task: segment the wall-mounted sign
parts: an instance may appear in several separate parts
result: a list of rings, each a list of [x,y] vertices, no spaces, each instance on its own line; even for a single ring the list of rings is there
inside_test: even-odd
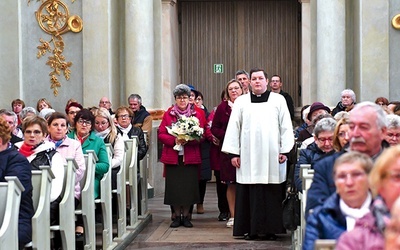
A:
[[[213,69],[214,73],[218,74],[223,73],[223,64],[214,64],[214,65]]]

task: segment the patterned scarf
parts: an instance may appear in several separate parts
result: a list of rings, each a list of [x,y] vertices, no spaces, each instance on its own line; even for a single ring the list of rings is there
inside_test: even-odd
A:
[[[379,231],[383,234],[386,226],[390,219],[390,212],[385,203],[383,199],[379,194],[374,200],[372,204],[371,209],[372,213],[376,220],[376,225]]]
[[[170,112],[170,114],[178,118],[184,115],[184,116],[188,117],[196,114],[194,107],[194,104],[188,104],[187,108],[184,110],[179,109],[179,108],[176,103],[172,108]]]

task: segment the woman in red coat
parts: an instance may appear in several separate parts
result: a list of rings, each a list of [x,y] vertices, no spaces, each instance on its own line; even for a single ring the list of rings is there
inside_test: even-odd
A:
[[[184,116],[189,117],[194,116],[198,118],[200,127],[204,129],[205,123],[203,114],[195,110],[194,105],[189,104],[190,89],[187,85],[179,84],[173,91],[175,100],[175,104],[166,111],[159,127],[158,139],[164,144],[160,161],[165,164],[165,189],[164,204],[172,206],[176,216],[170,226],[175,227],[182,225],[186,227],[192,227],[189,216],[189,210],[191,205],[200,202],[198,183],[198,179],[199,169],[201,165],[201,160],[200,141],[194,140],[187,141],[184,139],[179,139],[168,132],[167,127],[171,127],[180,117]],[[173,148],[177,145],[182,145],[182,150],[177,150]]]
[[[233,104],[237,97],[243,94],[243,89],[240,83],[234,79],[227,83],[225,90],[226,100],[223,100],[219,105],[216,110],[211,129],[211,133],[220,141],[219,145],[221,150],[232,109]],[[230,213],[230,218],[227,223],[227,227],[233,227],[234,222],[235,204],[235,196],[236,190],[235,186],[236,180],[236,168],[232,166],[230,158],[227,154],[221,153],[220,156],[220,180],[228,184],[227,193],[227,197]]]

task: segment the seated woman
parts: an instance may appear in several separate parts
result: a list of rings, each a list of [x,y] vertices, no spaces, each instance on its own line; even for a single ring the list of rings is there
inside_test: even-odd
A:
[[[298,161],[295,168],[295,184],[298,191],[302,192],[302,180],[300,177],[300,164],[311,164],[311,168],[313,168],[314,163],[326,154],[333,150],[333,136],[336,124],[336,121],[332,118],[323,118],[315,125],[313,133],[315,141],[309,145],[308,145],[306,149],[301,149],[300,152]]]
[[[386,227],[386,224],[390,217],[390,212],[396,199],[400,196],[400,146],[394,146],[385,150],[379,157],[374,165],[369,177],[371,191],[374,197],[374,200],[370,208],[371,211],[357,221],[353,231],[345,233],[339,238],[336,249],[360,249],[364,250],[375,249],[384,249],[384,239],[383,235]]]
[[[386,116],[387,120],[387,132],[385,138],[385,140],[391,145],[389,146],[394,146],[400,144],[400,116],[393,114],[389,114]]]
[[[71,139],[66,136],[68,129],[68,118],[63,113],[57,112],[52,113],[47,122],[48,126],[49,135],[47,136],[46,141],[53,142],[55,146],[56,151],[62,155],[64,160],[67,158],[74,158],[78,166],[78,169],[76,169],[75,190],[75,201],[76,207],[79,203],[81,190],[80,186],[80,182],[83,178],[86,167],[81,145],[78,141]]]
[[[367,155],[355,151],[344,154],[338,158],[335,162],[333,170],[333,176],[337,192],[332,195],[326,200],[324,204],[314,209],[313,213],[309,215],[305,230],[305,236],[303,244],[303,250],[314,249],[315,240],[320,239],[338,239],[343,232],[347,231],[351,231],[354,227],[356,220],[369,212],[369,207],[371,203],[371,195],[369,191],[368,174],[372,168],[373,163]]]
[[[111,164],[112,172],[112,188],[115,189],[117,188],[117,182],[116,177],[123,159],[124,153],[124,142],[122,137],[122,133],[118,133],[118,131],[108,110],[104,108],[99,108],[94,111],[95,119],[95,132],[97,136],[103,139],[104,143],[110,143],[114,150],[114,152]]]
[[[36,110],[38,111],[36,112],[40,112],[43,109],[47,108],[52,109],[52,106],[49,101],[45,98],[42,98],[38,100]]]
[[[7,121],[0,115],[0,182],[5,182],[5,176],[17,176],[25,190],[21,193],[21,197],[19,209],[18,228],[18,233],[19,249],[23,248],[25,244],[29,243],[32,239],[32,225],[31,220],[34,213],[33,203],[32,198],[31,167],[27,159],[15,150],[15,148],[10,144],[11,133],[11,129]],[[4,203],[4,197],[2,197],[3,201]]]
[[[109,170],[109,162],[108,155],[104,141],[101,138],[97,137],[94,131],[94,126],[95,118],[93,114],[87,109],[82,109],[75,115],[74,122],[75,126],[74,130],[70,131],[67,136],[72,139],[79,141],[82,147],[83,153],[86,154],[87,150],[94,150],[98,160],[95,167],[94,194],[94,200],[100,196],[100,182],[105,173]],[[101,222],[101,213],[100,209],[96,209],[96,221]],[[77,237],[83,236],[83,227],[76,228]],[[82,221],[78,217],[77,226],[82,226]]]
[[[344,118],[341,118],[337,123],[334,131],[333,140],[333,147],[336,152],[339,152],[343,150],[347,144],[349,140],[349,128],[348,119]]]
[[[20,153],[26,157],[30,163],[32,170],[40,170],[39,166],[46,165],[50,167],[55,177],[51,182],[50,203],[51,201],[50,210],[50,221],[51,225],[56,225],[59,221],[59,211],[58,206],[61,200],[61,194],[63,186],[64,174],[64,159],[55,149],[54,143],[45,140],[48,133],[47,121],[35,115],[33,116],[26,117],[22,123],[22,129],[24,136],[24,140],[13,145],[18,149]]]
[[[115,112],[115,116],[117,123],[117,128],[120,133],[122,133],[124,140],[133,138],[131,137],[133,136],[137,136],[139,140],[138,145],[138,162],[144,158],[146,154],[148,149],[142,129],[138,127],[132,126],[131,122],[134,114],[130,108],[124,106],[120,106]]]

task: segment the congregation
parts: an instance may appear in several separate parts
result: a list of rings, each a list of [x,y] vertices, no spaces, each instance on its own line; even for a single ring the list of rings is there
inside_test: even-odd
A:
[[[216,219],[226,223],[226,227],[231,228],[233,237],[248,240],[277,240],[279,234],[285,233],[282,203],[287,195],[288,187],[293,183],[298,192],[307,192],[306,207],[303,216],[306,221],[302,244],[303,249],[314,249],[317,239],[336,239],[336,249],[385,249],[385,245],[400,247],[394,239],[400,225],[398,218],[391,216],[399,212],[400,177],[400,101],[389,102],[385,97],[378,97],[375,102],[365,101],[357,103],[354,91],[350,89],[343,90],[337,105],[332,108],[321,102],[315,102],[301,108],[300,125],[295,120],[295,109],[292,97],[283,90],[283,79],[277,73],[269,78],[264,69],[254,68],[249,73],[244,70],[237,71],[233,79],[228,81],[221,93],[221,103],[211,109],[205,107],[203,94],[191,84],[178,84],[173,91],[174,103],[164,111],[157,137],[163,146],[160,161],[164,164],[163,175],[165,182],[164,204],[171,207],[171,227],[193,227],[192,215],[195,210],[197,214],[206,213],[203,204],[206,191],[206,183],[215,175],[219,214]],[[146,156],[152,124],[151,115],[142,104],[141,95],[133,94],[127,98],[128,105],[113,109],[110,100],[106,97],[101,98],[98,106],[85,108],[75,100],[69,100],[63,112],[54,110],[50,102],[44,98],[38,100],[36,107],[28,106],[20,99],[12,100],[11,109],[1,109],[0,114],[0,181],[5,181],[5,176],[17,176],[25,189],[22,193],[19,218],[18,238],[21,250],[32,239],[31,219],[33,214],[31,177],[30,170],[38,169],[42,165],[49,165],[55,177],[51,184],[50,223],[55,226],[58,222],[60,197],[64,175],[63,167],[67,158],[74,158],[78,166],[75,182],[75,208],[80,204],[80,183],[85,171],[83,154],[92,149],[97,157],[95,169],[94,198],[100,197],[100,182],[104,174],[111,170],[112,188],[117,186],[116,177],[123,159],[124,140],[138,136],[138,162]],[[314,173],[311,186],[305,191],[301,171],[302,164],[309,164]],[[85,227],[82,218],[77,216],[75,232],[77,241],[85,235]],[[113,154],[110,162],[108,157],[106,143],[112,144]],[[101,206],[95,206],[96,221],[101,221]],[[53,249],[60,249],[60,236],[54,238]],[[190,129],[180,135],[174,127]],[[113,205],[113,214],[118,209]]]

